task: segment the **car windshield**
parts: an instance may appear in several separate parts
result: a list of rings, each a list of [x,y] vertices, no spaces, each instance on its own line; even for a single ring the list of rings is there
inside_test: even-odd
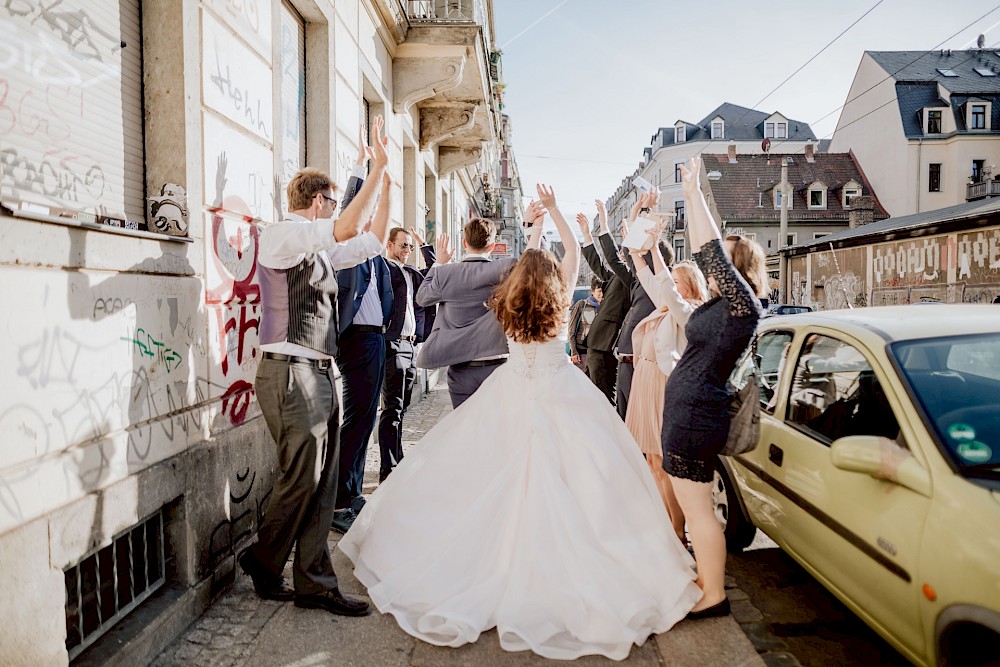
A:
[[[963,474],[970,476],[1000,477],[1000,333],[983,335],[960,336],[894,343],[889,347],[927,416],[938,441]]]

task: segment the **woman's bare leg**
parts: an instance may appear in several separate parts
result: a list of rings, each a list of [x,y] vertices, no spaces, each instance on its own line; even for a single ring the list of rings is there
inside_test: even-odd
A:
[[[722,527],[715,515],[712,507],[711,484],[671,476],[670,480],[677,498],[687,520],[687,525],[698,568],[698,584],[705,594],[691,611],[697,611],[720,603],[725,597],[725,576],[726,544]]]
[[[682,544],[686,544],[684,514],[672,488],[669,476],[663,468],[663,457],[655,454],[648,454],[647,460],[658,489],[671,521],[672,526]]]

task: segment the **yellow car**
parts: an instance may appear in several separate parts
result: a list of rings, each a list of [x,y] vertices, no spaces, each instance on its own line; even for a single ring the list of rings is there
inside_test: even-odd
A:
[[[759,527],[872,628],[917,665],[1000,665],[1000,306],[938,305],[897,306],[799,314],[762,319],[753,344],[732,374],[735,386],[756,375],[761,395],[761,433],[758,447],[742,456],[720,457],[714,490],[717,515],[723,523],[731,551],[747,547]]]

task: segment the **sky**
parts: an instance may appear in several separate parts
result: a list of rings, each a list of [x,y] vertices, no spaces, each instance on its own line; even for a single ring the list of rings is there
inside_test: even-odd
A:
[[[987,47],[1000,48],[1000,4],[967,0],[841,0],[835,3],[822,0],[721,0],[697,3],[657,0],[493,0],[496,42],[503,52],[504,110],[511,117],[514,150],[525,196],[534,196],[537,181],[553,185],[563,212],[570,221],[580,211],[593,215],[595,198],[606,200],[637,166],[658,127],[672,126],[677,119],[696,123],[725,101],[807,122],[819,138],[832,135],[864,50],[921,50],[974,48],[979,34],[985,34]],[[869,10],[868,14],[773,94],[768,94]]]

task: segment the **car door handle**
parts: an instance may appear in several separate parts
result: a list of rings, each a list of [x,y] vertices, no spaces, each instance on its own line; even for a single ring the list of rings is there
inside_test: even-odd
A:
[[[783,450],[779,447],[772,443],[769,447],[769,452],[768,456],[770,460],[778,466],[782,466],[783,462]]]

